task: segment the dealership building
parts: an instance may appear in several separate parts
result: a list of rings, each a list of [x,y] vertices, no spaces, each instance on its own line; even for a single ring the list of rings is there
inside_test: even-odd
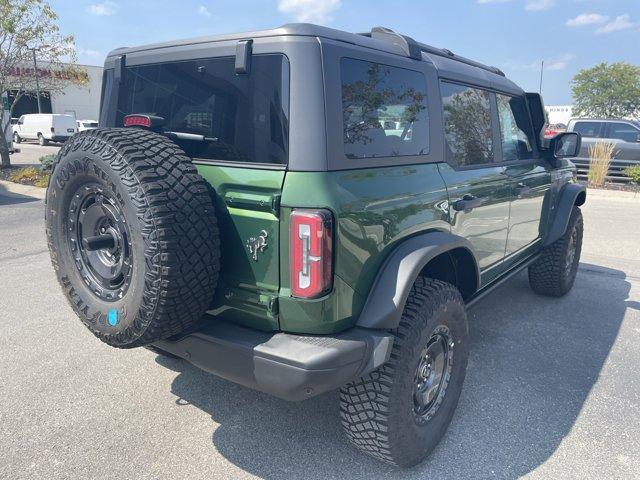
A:
[[[86,85],[79,87],[71,80],[64,87],[62,91],[52,94],[42,87],[40,94],[42,113],[68,114],[73,116],[78,120],[98,120],[103,67],[76,64],[77,75],[81,75],[87,79]],[[15,107],[12,116],[15,118],[25,114],[38,113],[38,105],[35,91],[21,97]],[[38,67],[36,72],[39,78],[45,78],[60,75],[60,73],[46,66]],[[16,73],[20,75],[34,75],[34,67],[18,67]],[[17,91],[8,91],[5,100],[11,103],[15,97]]]
[[[553,125],[556,124],[562,124],[567,125],[572,116],[573,105],[551,105],[545,107],[547,114],[549,123]]]

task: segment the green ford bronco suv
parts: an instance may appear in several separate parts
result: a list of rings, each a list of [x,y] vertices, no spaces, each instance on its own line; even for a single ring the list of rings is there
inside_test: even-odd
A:
[[[580,149],[580,135],[564,133],[545,144],[542,137],[546,122],[541,96],[524,92],[497,70],[380,27],[359,35],[306,24],[294,24],[267,31],[211,37],[115,50],[106,58],[99,129],[79,133],[64,145],[57,157],[47,193],[46,228],[53,265],[63,289],[77,315],[98,339],[117,348],[147,347],[159,353],[176,356],[220,377],[290,400],[302,400],[339,387],[341,420],[350,443],[383,461],[402,466],[417,464],[434,448],[450,423],[462,388],[470,345],[466,309],[527,266],[531,288],[542,295],[563,296],[574,284],[581,249],[583,222],[579,207],[586,201],[585,189],[574,181],[575,166],[567,159]]]

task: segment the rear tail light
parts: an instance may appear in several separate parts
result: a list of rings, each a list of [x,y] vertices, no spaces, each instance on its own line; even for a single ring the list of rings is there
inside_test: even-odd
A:
[[[164,125],[165,121],[163,117],[153,116],[155,115],[139,114],[131,114],[124,117],[123,122],[124,127],[142,127],[154,130]]]
[[[291,289],[293,297],[310,298],[317,297],[330,290],[332,282],[332,244],[333,222],[331,212],[324,210],[305,210],[297,209],[292,212],[290,219],[290,249]]]
[[[139,126],[149,128],[151,127],[151,120],[148,116],[140,115],[126,115],[123,121],[124,127]]]

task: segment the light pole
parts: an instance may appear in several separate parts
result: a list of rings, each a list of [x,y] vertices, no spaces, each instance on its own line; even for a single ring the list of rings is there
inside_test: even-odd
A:
[[[541,95],[542,91],[543,76],[544,68],[544,61],[543,59],[541,63],[540,76],[539,92]]]
[[[40,94],[39,80],[38,76],[36,56],[36,51],[40,50],[40,47],[27,48],[32,51],[33,57],[34,72],[36,87],[37,101],[38,109],[38,113],[42,113],[42,110]]]

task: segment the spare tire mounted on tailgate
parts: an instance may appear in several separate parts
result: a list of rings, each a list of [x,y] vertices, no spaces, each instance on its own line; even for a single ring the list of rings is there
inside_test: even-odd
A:
[[[45,217],[48,243],[54,268],[65,293],[75,311],[92,333],[109,345],[122,348],[142,346],[175,335],[197,322],[211,303],[218,279],[220,251],[219,238],[213,203],[209,188],[183,151],[167,138],[143,129],[97,129],[76,135],[66,143],[57,157],[47,192]]]

